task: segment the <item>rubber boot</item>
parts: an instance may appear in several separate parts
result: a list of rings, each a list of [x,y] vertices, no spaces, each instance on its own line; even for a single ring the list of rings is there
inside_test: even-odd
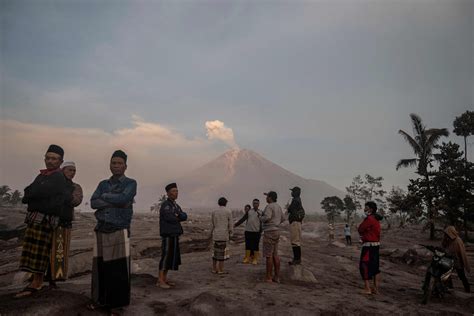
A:
[[[245,264],[249,264],[250,262],[250,250],[246,250],[245,256],[243,260],[244,265]]]
[[[255,265],[259,264],[258,263],[259,255],[259,251],[254,251],[254,255],[252,260],[252,264]]]
[[[296,248],[296,254],[294,262],[294,264],[299,265],[297,264],[301,264],[301,248],[302,247],[298,246],[294,248]]]

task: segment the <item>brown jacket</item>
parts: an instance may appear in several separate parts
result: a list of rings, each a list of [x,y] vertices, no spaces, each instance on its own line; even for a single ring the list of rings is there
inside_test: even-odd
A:
[[[470,268],[469,264],[467,260],[467,256],[464,244],[460,238],[454,226],[448,226],[444,231],[446,235],[442,245],[446,250],[446,252],[452,256],[455,260],[455,268],[460,269],[465,269],[469,274]]]

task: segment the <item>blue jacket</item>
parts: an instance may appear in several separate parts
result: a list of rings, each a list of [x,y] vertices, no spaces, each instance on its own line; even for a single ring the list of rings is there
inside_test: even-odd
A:
[[[176,202],[168,199],[162,203],[160,209],[160,236],[178,236],[184,233],[180,222],[187,220],[187,215]]]
[[[129,229],[130,227],[133,211],[134,196],[136,195],[137,187],[137,183],[135,180],[122,175],[120,178],[116,179],[112,177],[106,180],[101,181],[91,198],[91,208],[96,209],[95,216],[98,221],[95,230],[108,233],[123,229]]]

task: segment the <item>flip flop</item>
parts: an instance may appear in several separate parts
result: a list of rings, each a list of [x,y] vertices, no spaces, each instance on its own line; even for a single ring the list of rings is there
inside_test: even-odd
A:
[[[218,271],[217,274],[220,275],[225,275],[229,274],[229,272],[223,271]]]
[[[30,296],[42,290],[43,288],[44,287],[39,288],[35,288],[28,286],[21,291],[15,294],[14,298],[22,298]]]
[[[168,281],[165,283],[168,284],[170,286],[175,286],[176,284],[174,282]]]
[[[360,293],[360,294],[367,295],[372,295],[373,294],[372,291],[361,290]]]

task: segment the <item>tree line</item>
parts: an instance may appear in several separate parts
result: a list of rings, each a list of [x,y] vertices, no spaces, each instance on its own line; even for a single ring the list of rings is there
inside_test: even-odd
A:
[[[342,199],[336,196],[326,197],[321,201],[321,205],[327,216],[328,221],[332,222],[338,218],[344,213],[344,220],[349,223],[356,211],[361,209],[366,202],[373,199],[378,205],[381,213],[386,219],[390,225],[393,219],[397,219],[401,227],[408,223],[417,223],[424,222],[429,230],[430,238],[434,240],[436,225],[454,225],[464,230],[465,238],[468,239],[469,222],[474,221],[474,164],[468,160],[467,149],[467,137],[474,135],[474,111],[467,111],[453,121],[453,132],[464,139],[464,152],[458,144],[449,141],[440,143],[442,138],[449,136],[449,130],[445,128],[427,128],[417,114],[410,114],[413,131],[412,135],[400,129],[399,133],[410,146],[414,154],[413,158],[401,159],[395,166],[397,170],[404,167],[416,167],[415,172],[406,190],[396,187],[392,187],[391,192],[383,191],[383,178],[366,174],[364,178],[359,175],[353,178],[351,185],[346,188],[347,195]]]

